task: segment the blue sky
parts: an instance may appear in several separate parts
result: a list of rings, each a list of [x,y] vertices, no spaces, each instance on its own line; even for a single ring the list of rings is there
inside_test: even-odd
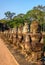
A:
[[[33,8],[34,6],[41,5],[45,6],[45,0],[0,0],[0,19],[1,19],[5,17],[4,14],[7,10],[8,11],[15,12],[17,14],[21,13],[25,13],[29,10]]]

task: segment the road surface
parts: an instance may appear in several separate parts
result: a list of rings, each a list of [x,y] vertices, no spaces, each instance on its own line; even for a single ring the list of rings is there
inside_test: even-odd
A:
[[[4,41],[1,39],[0,40],[0,65],[19,65],[15,59],[6,46]]]

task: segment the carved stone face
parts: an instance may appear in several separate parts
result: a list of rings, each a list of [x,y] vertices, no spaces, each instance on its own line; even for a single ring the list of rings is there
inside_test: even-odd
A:
[[[40,26],[38,22],[37,21],[33,21],[31,24],[30,28],[30,32],[32,32],[31,35],[32,33],[31,38],[31,40],[34,42],[39,42],[41,39],[40,28]]]
[[[21,25],[18,29],[18,34],[22,34],[22,31],[23,27]]]
[[[37,21],[33,21],[30,26],[30,32],[35,33],[40,32],[40,26]]]
[[[28,33],[29,31],[28,23],[25,23],[25,24],[23,28],[23,33]]]

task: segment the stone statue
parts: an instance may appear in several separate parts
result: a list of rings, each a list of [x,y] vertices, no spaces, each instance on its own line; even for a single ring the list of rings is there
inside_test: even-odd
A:
[[[22,43],[23,38],[22,40],[23,34],[22,36],[23,25],[20,25],[18,28],[18,35],[17,44],[19,47],[21,42]]]
[[[38,22],[37,21],[33,21],[30,26],[30,30],[31,34],[30,33],[31,41],[31,48],[32,52],[31,56],[33,57],[30,58],[30,62],[36,62],[41,61],[43,52],[43,47],[44,45],[42,39],[43,39],[41,31],[41,28]],[[41,43],[41,41],[42,41],[42,42]]]
[[[23,48],[20,50],[25,52],[22,54],[25,54],[26,60],[27,60],[32,63],[35,63],[35,65],[43,65],[41,59],[42,61],[43,51],[43,45],[44,47],[43,41],[43,37],[41,32],[41,28],[40,24],[36,21],[33,21],[30,26],[30,33],[29,30],[29,26],[27,22],[24,23],[24,26],[22,26],[22,25],[17,28],[19,29],[16,28],[10,31],[10,33],[7,33],[9,34],[8,38],[11,42],[13,39],[13,44],[17,45],[17,46],[19,50],[19,47]],[[7,36],[7,34],[5,35]],[[12,34],[12,32],[13,32],[13,33]]]
[[[33,21],[30,26],[30,32],[32,33],[36,33],[41,32],[41,29],[39,28],[41,28],[38,22],[37,21]]]
[[[15,28],[13,28],[12,32],[13,30],[13,43],[16,47],[17,40],[17,36],[18,30],[16,26]]]
[[[21,44],[19,45],[21,46],[23,51],[25,50],[26,53],[28,49],[29,52],[29,46],[30,48],[29,43],[30,45],[30,39],[28,35],[27,35],[29,32],[29,27],[27,21],[25,21],[22,31],[22,33],[23,39]],[[20,29],[20,31],[21,31],[21,30]]]
[[[24,25],[23,30],[23,34],[27,34],[29,31],[29,27],[27,22],[25,22]]]

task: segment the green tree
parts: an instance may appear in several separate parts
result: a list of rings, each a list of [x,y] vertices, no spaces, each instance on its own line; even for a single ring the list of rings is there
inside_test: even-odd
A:
[[[23,18],[25,14],[21,14],[23,13],[19,14],[12,19],[15,21],[16,21],[18,26],[19,26],[19,25],[24,23],[24,18]]]
[[[6,16],[8,20],[11,20],[15,14],[15,13],[12,12],[12,14],[10,11],[6,11],[8,12],[5,12],[5,16]]]
[[[37,9],[42,11],[45,12],[45,6],[39,5],[34,7],[33,8],[33,9]]]

